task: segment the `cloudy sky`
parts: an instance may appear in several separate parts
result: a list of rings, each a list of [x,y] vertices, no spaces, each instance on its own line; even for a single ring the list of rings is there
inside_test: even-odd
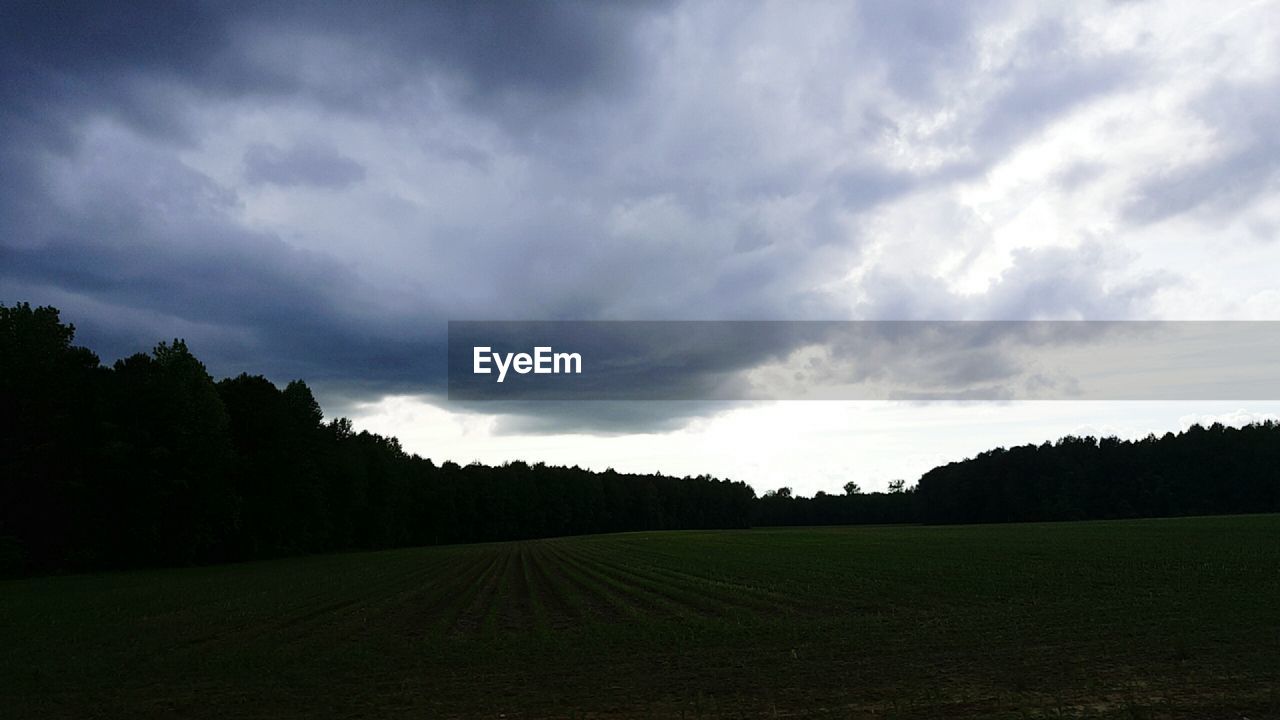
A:
[[[1210,418],[1236,422],[1280,412],[1275,403],[643,403],[462,407],[443,398],[447,320],[1102,319],[1280,319],[1280,2],[866,2],[753,4],[699,0],[608,5],[580,3],[2,3],[0,12],[0,301],[54,304],[106,361],[182,336],[217,376],[259,371],[278,381],[307,378],[330,414],[350,414],[359,426],[401,437],[409,449],[438,460],[540,460],[633,470],[715,474],[809,493],[855,479],[871,489],[989,447],[1085,431],[1140,435]]]

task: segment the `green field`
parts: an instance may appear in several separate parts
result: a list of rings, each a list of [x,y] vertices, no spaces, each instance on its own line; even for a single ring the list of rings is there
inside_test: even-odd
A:
[[[0,715],[7,718],[104,717],[1028,717],[1280,717],[1280,516],[959,527],[882,527],[643,533],[309,557],[218,567],[11,580],[0,584]]]

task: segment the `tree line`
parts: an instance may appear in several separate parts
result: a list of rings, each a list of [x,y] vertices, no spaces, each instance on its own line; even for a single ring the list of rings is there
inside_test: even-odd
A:
[[[0,305],[0,573],[222,562],[315,552],[639,530],[876,523],[961,523],[1097,519],[1280,511],[1280,424],[1270,421],[1233,429],[1216,424],[1134,441],[1070,436],[1053,443],[997,449],[928,471],[913,488],[894,480],[888,493],[865,493],[852,481],[841,495],[796,496],[786,487],[758,496],[744,483],[713,478],[631,474],[512,462],[500,466],[441,464],[404,451],[396,439],[354,430],[349,419],[326,420],[309,387],[298,379],[280,388],[264,377],[247,375],[215,381],[181,339],[103,366],[92,351],[73,345],[74,326],[62,323],[56,308]]]
[[[1180,433],[1166,433],[1131,441],[1110,437],[1065,437],[1056,442],[996,449],[967,460],[938,467],[922,475],[915,493],[917,520],[930,523],[1015,522],[1280,512],[1280,424],[1270,420],[1233,429],[1216,422],[1207,428],[1197,424]]]
[[[789,486],[767,491],[757,501],[753,517],[755,524],[765,526],[812,525],[888,524],[917,522],[914,488],[905,488],[905,481],[896,480],[889,482],[889,492],[864,493],[855,481],[846,482],[843,495],[835,495],[820,491],[811,497],[796,496]]]
[[[404,451],[396,439],[354,430],[348,419],[326,420],[306,383],[291,381],[282,390],[262,376],[242,375],[216,382],[181,339],[103,366],[92,351],[73,345],[74,327],[61,322],[57,309],[20,304],[0,309],[0,569],[21,572],[220,562],[324,551],[512,539],[629,530],[748,527],[755,493],[747,484],[713,478],[629,474],[513,462],[501,466],[440,464]]]
[[[899,480],[892,483],[890,493],[863,493],[851,482],[842,496],[820,492],[811,498],[793,496],[789,487],[767,492],[756,501],[755,523],[759,525],[813,525],[911,522],[933,524],[1024,522],[1280,512],[1280,424],[1269,420],[1235,428],[1216,423],[1206,427],[1197,424],[1182,432],[1148,436],[1139,440],[1069,436],[1056,441],[990,450],[975,457],[934,468],[923,475],[916,486],[907,489]]]

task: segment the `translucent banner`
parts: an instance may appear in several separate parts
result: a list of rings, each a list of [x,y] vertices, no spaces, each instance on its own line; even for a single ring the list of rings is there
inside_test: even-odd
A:
[[[752,321],[454,321],[448,326],[448,392],[453,400],[753,400],[812,399],[871,400],[1280,400],[1280,321]]]

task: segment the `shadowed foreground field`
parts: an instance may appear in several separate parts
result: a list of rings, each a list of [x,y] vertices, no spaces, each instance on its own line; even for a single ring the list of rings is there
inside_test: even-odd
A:
[[[1280,516],[991,526],[838,528],[628,534],[302,558],[220,567],[16,580],[0,583],[0,715],[7,717],[839,717],[1280,717]]]

